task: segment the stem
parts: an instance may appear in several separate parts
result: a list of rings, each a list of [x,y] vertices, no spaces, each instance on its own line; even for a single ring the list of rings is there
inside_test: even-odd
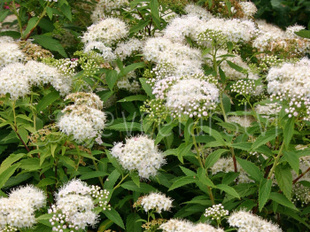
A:
[[[48,3],[41,14],[40,15],[38,20],[31,30],[30,31],[26,36],[27,37],[22,37],[22,40],[26,40],[24,41],[28,40],[32,33],[38,25],[44,16],[45,16],[47,7],[49,7],[49,1]],[[51,4],[51,7],[54,3],[53,1]]]
[[[225,123],[226,121],[227,123],[227,118],[223,103],[223,96],[222,98],[223,93],[220,93],[220,105],[223,115]]]
[[[230,150],[232,155],[234,167],[234,172],[238,172],[236,159],[234,149],[233,147],[230,147]]]
[[[198,149],[197,143],[195,137],[194,131],[196,126],[198,122],[199,121],[196,121],[193,126],[191,130],[191,134],[193,137],[193,144],[194,144],[197,155],[197,158],[201,167],[201,168],[205,169],[201,159],[199,148]],[[213,205],[215,204],[214,195],[213,197],[212,188],[209,186],[207,186],[208,191],[210,199]],[[208,177],[207,171],[206,169],[206,174]]]
[[[17,18],[20,31],[20,34],[22,34],[22,23],[20,19],[19,15],[16,8],[15,0],[13,0],[12,4],[13,8],[13,12],[14,14]]]
[[[100,177],[98,177],[100,182],[102,186],[103,189],[104,187],[104,185],[102,177],[98,176]],[[94,159],[93,161],[94,165],[97,172],[99,170],[96,162],[95,161]]]
[[[24,147],[25,147],[28,152],[31,150],[29,148],[23,140],[18,132],[18,129],[16,119],[15,105],[15,101],[14,100],[12,104],[13,116],[14,120],[13,125],[13,127],[12,127],[19,139],[22,143]]]
[[[129,176],[129,173],[127,174],[123,177],[122,178],[118,184],[113,188],[113,190],[118,189],[116,188],[120,187],[121,183]]]
[[[198,148],[194,132],[196,126],[198,122],[199,121],[196,121],[193,126],[191,130],[191,134],[193,138],[193,142],[197,155],[197,160],[198,160],[201,167],[204,168],[204,166],[201,159],[199,148]]]
[[[284,146],[284,142],[283,142],[280,148],[278,155],[276,157],[272,167],[268,175],[267,179],[271,179],[273,173],[275,169],[282,154],[282,153]]]
[[[310,166],[306,171],[300,174],[297,178],[293,180],[293,184],[294,184],[300,179],[308,172],[310,171]]]

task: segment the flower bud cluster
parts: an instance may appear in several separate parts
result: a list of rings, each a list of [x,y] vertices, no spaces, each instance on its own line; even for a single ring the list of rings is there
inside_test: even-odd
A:
[[[206,217],[211,217],[212,220],[217,220],[217,221],[221,220],[221,218],[226,216],[229,215],[229,211],[224,209],[224,206],[221,204],[216,204],[218,205],[213,205],[213,206],[206,209],[204,215]]]

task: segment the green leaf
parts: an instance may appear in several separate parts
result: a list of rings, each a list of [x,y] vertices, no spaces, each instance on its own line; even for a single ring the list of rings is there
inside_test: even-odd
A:
[[[85,173],[80,176],[79,179],[84,180],[86,180],[99,177],[104,177],[108,175],[108,173],[100,171],[93,171],[91,172]]]
[[[223,93],[222,98],[223,102],[224,110],[226,113],[226,114],[230,112],[231,110],[231,100],[227,94]]]
[[[175,126],[175,124],[167,124],[165,125],[159,129],[159,131],[155,140],[155,144],[157,144],[164,138],[172,134],[172,130]]]
[[[265,179],[264,177],[260,183],[258,197],[259,207],[259,211],[261,211],[265,205],[267,201],[269,198],[271,190],[272,182],[272,180],[270,179]]]
[[[197,171],[197,175],[199,182],[201,182],[203,185],[208,186],[215,187],[212,181],[208,178],[206,174],[207,172],[208,171],[204,169],[200,167],[200,169],[199,167]]]
[[[140,123],[134,122],[122,122],[124,123],[120,123],[109,126],[104,129],[107,129],[119,131],[124,131],[128,132],[135,131],[142,131],[142,125]]]
[[[104,187],[107,189],[113,189],[114,186],[116,182],[121,175],[118,171],[119,170],[115,169],[113,171],[108,177],[104,184]]]
[[[212,167],[218,160],[221,156],[223,154],[226,152],[230,151],[226,149],[219,149],[217,150],[216,150],[207,156],[205,163],[205,167],[208,168]]]
[[[48,16],[50,20],[52,20],[53,14],[53,9],[49,7],[47,7],[46,10]]]
[[[62,13],[64,14],[66,18],[67,18],[71,21],[72,21],[72,17],[71,8],[69,4],[63,4],[60,8]]]
[[[38,103],[36,107],[37,111],[38,112],[39,112],[45,109],[53,103],[60,98],[60,96],[58,92],[59,91],[53,91],[51,92],[42,98]]]
[[[261,134],[255,141],[252,146],[252,150],[254,150],[261,146],[266,144],[267,142],[271,141],[277,137],[281,132],[281,130],[277,130],[277,128],[269,130],[264,134]]]
[[[246,142],[243,142],[239,143],[235,143],[231,145],[234,149],[235,148],[246,151],[250,151],[252,146],[252,143]]]
[[[18,127],[18,132],[21,138],[26,145],[28,141],[28,136],[29,134],[27,130],[26,131],[25,127],[20,127],[19,129]]]
[[[58,53],[64,57],[67,57],[67,55],[64,49],[61,44],[58,40],[52,38],[52,37],[45,35],[36,35],[31,37],[33,38],[35,43],[37,43],[43,47],[49,50],[58,52]]]
[[[142,231],[141,224],[142,226],[142,222],[141,221],[137,221],[141,219],[139,215],[135,213],[130,213],[132,214],[129,214],[126,220],[126,231],[129,232],[140,232]]]
[[[299,157],[297,153],[293,151],[284,151],[283,154],[283,160],[287,161],[291,167],[296,173],[297,175],[299,172]]]
[[[125,182],[122,184],[121,185],[122,188],[132,191],[142,193],[147,193],[156,191],[156,189],[150,185],[147,184],[142,182],[140,183],[140,187],[137,186],[134,182],[130,180],[130,181]]]
[[[275,176],[277,181],[280,188],[283,192],[285,196],[289,199],[291,199],[292,185],[292,175],[290,167],[288,165],[284,165],[282,164],[275,167]]]
[[[285,196],[279,193],[273,192],[271,193],[270,194],[270,199],[278,203],[279,204],[294,210],[298,211],[298,210],[292,202],[288,200]]]
[[[14,39],[20,39],[21,35],[19,32],[15,31],[2,31],[1,33],[0,31],[0,36],[9,36],[13,38]]]
[[[3,21],[8,15],[10,11],[8,10],[0,10],[0,22],[4,22]]]
[[[169,189],[168,191],[170,191],[183,186],[188,184],[195,183],[197,181],[194,177],[190,176],[186,176],[184,177],[180,177],[175,180],[174,180],[172,185]]]
[[[48,177],[50,178],[45,178],[41,180],[40,181],[37,185],[37,187],[42,188],[47,186],[56,184],[56,179],[52,178]]]
[[[224,146],[226,145],[226,143],[223,138],[221,134],[217,131],[207,126],[202,126],[202,129],[204,132],[209,134],[216,139],[216,141]]]
[[[15,170],[22,164],[18,163],[16,164],[15,164],[11,166],[4,171],[0,174],[0,189],[2,188],[9,179],[15,172]]]
[[[140,178],[137,172],[131,172],[130,175],[130,177],[132,180],[137,186],[138,187],[140,187]]]
[[[147,96],[143,95],[131,95],[133,96],[129,96],[122,99],[117,102],[124,102],[139,101],[145,101],[147,98]]]
[[[18,153],[20,154],[12,154],[7,157],[1,164],[0,169],[0,175],[6,170],[14,163],[22,158],[26,156],[26,154],[22,153]]]
[[[139,23],[130,28],[130,35],[132,35],[137,32],[144,29],[151,21],[149,20],[139,20]]]
[[[236,159],[241,166],[249,176],[253,178],[255,181],[259,182],[263,179],[264,175],[263,174],[257,166],[251,162],[240,158],[238,157],[236,157]]]
[[[234,69],[239,72],[244,72],[245,70],[241,67],[232,62],[228,60],[226,60],[226,61],[230,67]]]
[[[27,26],[24,32],[23,33],[23,37],[26,37],[29,33],[35,26],[39,19],[38,17],[34,17],[30,18],[27,24]]]
[[[227,185],[223,184],[219,184],[215,186],[216,188],[221,190],[232,196],[237,198],[240,199],[240,197],[236,190],[233,188]]]
[[[109,219],[107,219],[103,221],[100,225],[97,232],[103,232],[107,230],[107,229],[113,225],[113,222]]]
[[[189,152],[190,152],[193,145],[193,144],[186,145],[186,143],[182,143],[179,147],[178,146],[177,153],[178,158],[182,164],[183,162],[183,157],[189,154]]]
[[[39,158],[30,158],[32,159],[28,158],[30,159],[24,159],[20,161],[21,167],[19,168],[21,168],[28,171],[33,171],[41,169],[40,162]]]
[[[139,78],[141,84],[143,89],[149,97],[154,98],[154,95],[152,93],[152,89],[150,85],[146,82],[146,78]]]
[[[151,0],[150,5],[151,12],[152,18],[156,27],[159,28],[161,28],[160,22],[159,11],[159,4],[157,0]]]
[[[139,68],[143,68],[145,65],[145,63],[144,62],[140,62],[138,63],[134,63],[127,66],[122,69],[119,74],[119,77],[125,76],[130,72],[135,70]]]
[[[104,213],[106,217],[119,226],[124,229],[125,229],[125,227],[123,221],[121,217],[117,211],[115,209],[111,208],[111,210],[104,210],[103,213]]]
[[[284,127],[283,132],[285,146],[287,149],[290,144],[290,142],[293,136],[294,131],[294,127],[295,123],[294,117],[292,117],[288,119]]]
[[[113,70],[108,70],[106,73],[106,79],[108,86],[110,90],[114,90],[113,89],[118,79],[118,76],[117,71]]]
[[[295,32],[295,34],[301,37],[310,39],[310,30],[300,30],[302,31]]]

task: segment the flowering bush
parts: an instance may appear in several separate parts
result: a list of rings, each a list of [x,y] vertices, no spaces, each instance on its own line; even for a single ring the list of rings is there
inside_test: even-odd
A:
[[[303,25],[291,25],[284,30],[255,17],[259,10],[253,2],[238,0],[213,1],[167,0],[86,0],[30,1],[12,0],[0,3],[0,231],[40,232],[45,231],[71,232],[94,231],[124,231],[133,232],[148,231],[179,232],[262,231],[308,231],[310,227],[310,160],[309,156],[310,106],[310,59],[310,35]]]

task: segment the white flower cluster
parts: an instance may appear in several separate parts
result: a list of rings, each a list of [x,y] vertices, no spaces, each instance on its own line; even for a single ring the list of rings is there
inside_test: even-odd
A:
[[[204,215],[206,217],[211,217],[212,220],[221,220],[221,218],[226,216],[229,215],[229,211],[224,209],[224,206],[221,204],[216,204],[218,205],[213,205],[213,206],[206,209]]]
[[[236,123],[245,128],[250,127],[251,127],[251,124],[255,121],[253,117],[251,116],[245,115],[243,116],[230,116],[227,118],[227,122],[232,123]]]
[[[264,105],[259,104],[255,106],[255,112],[258,114],[263,115],[263,117],[268,117],[274,115],[278,115],[280,111],[282,106],[277,103],[268,103]]]
[[[198,18],[203,20],[206,21],[214,17],[213,16],[209,11],[208,11],[200,6],[192,4],[189,4],[185,6],[184,10],[187,14],[189,16],[197,16]]]
[[[99,110],[103,108],[103,103],[99,97],[98,95],[91,93],[78,92],[76,93],[72,93],[66,96],[65,100],[69,100],[73,102],[74,102],[75,105],[84,105]]]
[[[22,63],[12,63],[14,64],[9,64],[2,69],[0,73],[0,94],[3,95],[9,94],[11,99],[13,100],[17,100],[18,98],[23,97],[30,93],[30,86],[28,81],[26,77],[24,79],[25,67]]]
[[[228,219],[230,226],[237,227],[239,232],[251,232],[255,231],[274,232],[282,232],[282,231],[278,226],[260,218],[260,217],[253,214],[249,212],[243,211],[239,211],[231,214]]]
[[[46,202],[46,197],[44,192],[33,186],[26,186],[15,190],[10,193],[8,198],[0,198],[0,230],[6,231],[10,231],[10,227],[14,232],[13,228],[28,228],[33,226],[36,222],[35,215],[35,211],[45,206]]]
[[[296,55],[305,55],[310,49],[310,40],[308,39],[297,36],[294,32],[301,30],[304,27],[296,25],[289,27],[284,31],[279,28],[279,27],[269,24],[262,20],[257,20],[259,31],[258,35],[253,42],[253,47],[257,49],[262,52],[279,52],[283,54],[289,54],[293,56]]]
[[[87,30],[82,37],[82,42],[86,44],[86,43],[95,42],[100,42],[107,46],[110,46],[114,44],[123,38],[127,37],[129,32],[128,29],[127,25],[121,19],[115,18],[106,18],[99,22],[88,27]]]
[[[182,17],[178,17],[172,20],[167,26],[164,31],[164,38],[167,38],[173,42],[178,43],[186,44],[186,37],[192,38],[193,40],[197,41],[197,38],[196,38],[199,33],[203,32],[205,28],[201,26],[205,24],[205,23],[206,22],[201,19],[195,15],[190,14]]]
[[[208,111],[215,109],[219,100],[219,90],[215,85],[203,80],[195,79],[186,79],[176,82],[170,89],[167,93],[166,107],[171,110],[172,115],[175,117],[180,117],[184,114],[190,117],[197,117],[199,118],[208,116]]]
[[[202,43],[202,38],[199,38],[199,34],[201,34],[208,30],[221,33],[226,39],[226,41],[229,41],[237,43],[245,43],[249,42],[257,35],[258,31],[255,25],[252,21],[244,19],[243,20],[237,19],[226,19],[214,17],[208,12],[201,7],[192,5],[188,5],[185,9],[189,14],[185,16],[181,17],[177,17],[170,22],[164,31],[164,37],[169,39],[174,42],[186,44],[186,37],[188,37],[195,41]]]
[[[192,222],[184,220],[172,219],[171,219],[166,222],[162,224],[161,224],[159,228],[162,229],[163,232],[224,232],[224,230],[215,228],[210,225],[203,223],[193,224]]]
[[[72,81],[72,72],[67,75],[61,73],[56,67],[52,67],[43,63],[42,63],[35,61],[30,61],[26,63],[25,67],[25,71],[30,84],[31,85],[42,85],[50,83],[57,91],[59,91],[61,95],[64,95],[69,93],[71,89]]]
[[[142,136],[133,137],[129,139],[126,139],[126,145],[121,142],[115,144],[111,151],[112,156],[118,159],[123,168],[130,171],[137,170],[140,177],[143,178],[148,179],[151,177],[156,176],[158,169],[166,162],[163,155],[154,144],[154,140],[150,139],[146,136],[140,135]]]
[[[169,197],[165,196],[164,194],[158,193],[150,193],[149,195],[143,196],[140,203],[146,213],[152,210],[156,210],[154,211],[160,214],[163,211],[168,211],[171,209],[173,200]]]
[[[71,76],[67,76],[60,73],[57,68],[48,66],[48,65],[35,61],[30,61],[24,65],[25,64],[20,63],[15,63],[9,64],[2,69],[0,73],[0,94],[5,94],[9,93],[11,99],[15,100],[21,97],[23,97],[30,93],[31,86],[35,85],[37,86],[41,86],[45,84],[50,84],[58,91],[62,94],[67,94],[70,90],[72,81]]]
[[[107,17],[107,15],[113,15],[119,9],[121,9],[129,5],[129,4],[128,0],[112,0],[114,1],[108,0],[99,0],[97,3],[95,8],[91,16],[92,21],[95,23]]]
[[[64,232],[67,228],[72,232],[81,230],[81,229],[85,230],[86,227],[95,225],[97,223],[98,215],[98,211],[95,212],[96,207],[100,207],[101,210],[110,210],[107,200],[109,192],[105,190],[101,190],[99,186],[89,186],[84,182],[77,179],[71,181],[61,188],[56,196],[56,204],[52,206],[49,210],[49,214],[53,215],[50,221],[51,225],[53,226],[52,231]]]
[[[256,14],[257,10],[257,8],[255,4],[251,2],[239,2],[240,7],[241,6],[243,13],[246,18],[252,17]]]
[[[0,37],[0,70],[7,65],[12,63],[21,62],[25,60],[25,56],[21,50],[20,50],[18,45],[12,40],[10,39],[6,36],[2,37]]]
[[[226,20],[222,19],[215,18],[208,21],[208,27],[205,29],[210,29],[212,30],[219,31],[225,35],[228,41],[239,43],[238,42],[246,43],[251,41],[257,34],[257,29],[254,22],[250,20],[230,19]]]
[[[112,48],[105,46],[105,44],[101,42],[97,41],[93,41],[86,43],[84,48],[84,52],[89,54],[91,51],[96,50],[99,52],[95,54],[100,56],[104,58],[105,61],[110,62],[116,59],[116,55],[113,53]]]
[[[223,172],[226,173],[230,172],[234,172],[234,165],[233,160],[230,156],[229,158],[220,158],[211,168],[212,173],[213,175],[219,172]],[[239,183],[246,183],[255,182],[249,178],[247,174],[237,162],[237,169],[239,173],[238,180]]]
[[[62,111],[65,114],[58,121],[57,125],[62,132],[69,136],[73,136],[73,139],[80,143],[85,142],[94,138],[101,143],[100,135],[105,126],[106,117],[105,113],[101,111],[103,104],[99,98],[95,94],[79,93],[68,95],[67,99],[71,99],[76,103],[68,106]]]
[[[285,108],[285,112],[288,113],[289,117],[296,116],[294,117],[300,116],[304,118],[304,120],[310,120],[310,75],[309,71],[310,67],[310,61],[308,58],[304,58],[299,61],[295,63],[290,63],[288,62],[284,63],[278,67],[274,67],[270,69],[266,79],[268,82],[267,88],[268,92],[272,94],[272,97],[277,99],[281,101],[285,100],[288,101],[288,107]]]
[[[201,54],[199,50],[190,47],[179,43],[174,43],[166,38],[160,37],[158,38],[151,38],[147,40],[143,49],[143,53],[146,60],[154,62],[158,64],[168,64],[175,68],[175,75],[181,76],[184,75],[198,73],[202,72],[201,67],[202,63]]]
[[[144,41],[139,39],[134,38],[130,38],[129,40],[125,42],[121,42],[117,44],[117,46],[115,50],[115,54],[122,60],[126,59],[126,58],[131,56],[134,52],[141,52],[144,44]]]

